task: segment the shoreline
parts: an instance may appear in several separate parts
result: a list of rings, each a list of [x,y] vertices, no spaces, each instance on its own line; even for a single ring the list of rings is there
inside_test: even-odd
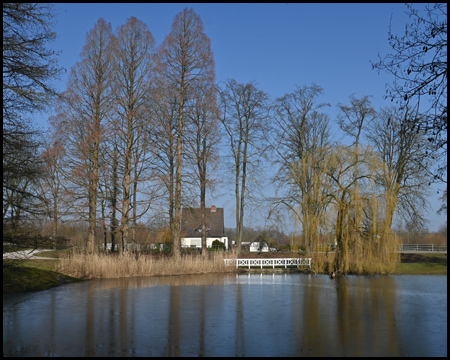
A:
[[[54,259],[36,257],[31,260],[25,260],[20,265],[11,267],[3,265],[3,294],[21,292],[45,290],[57,286],[73,282],[89,280],[70,276],[48,269],[39,268],[36,262],[41,263],[45,261],[53,263]],[[377,275],[447,275],[447,261],[446,254],[418,254],[402,253],[401,262],[396,265],[396,270],[390,274],[374,274]],[[240,268],[230,271],[238,274],[255,273],[265,274],[298,273],[320,275],[329,275],[325,273],[317,273],[314,269],[304,268],[268,268]],[[366,276],[375,276],[367,274],[349,274],[347,275]],[[162,276],[173,276],[181,274],[165,274]],[[187,273],[182,275],[196,275]]]

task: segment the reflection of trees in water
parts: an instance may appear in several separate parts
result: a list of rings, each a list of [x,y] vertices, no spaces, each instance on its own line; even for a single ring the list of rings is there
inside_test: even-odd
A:
[[[225,276],[213,277],[209,276],[196,277],[181,279],[171,283],[169,293],[169,306],[167,316],[168,322],[167,333],[161,333],[161,341],[165,342],[164,350],[159,356],[195,356],[200,357],[207,356],[215,351],[225,339],[219,338],[218,334],[223,335],[223,328],[232,313],[228,313],[229,304],[225,304],[223,298],[224,290],[223,284]],[[214,287],[210,285],[220,285]]]
[[[203,285],[217,285],[227,283],[228,279],[232,281],[236,278],[236,274],[223,274],[217,273],[219,274],[186,275],[174,276],[160,276],[138,277],[111,279],[93,280],[89,280],[98,289],[104,290],[111,289],[115,289],[119,287],[132,288],[138,288],[156,286],[180,286]]]
[[[308,356],[324,356],[329,353],[330,341],[329,337],[330,333],[330,326],[329,321],[333,320],[323,312],[323,301],[322,296],[324,296],[323,289],[317,282],[322,281],[318,278],[310,275],[301,280],[306,284],[303,288],[303,301],[299,303],[302,304],[302,326],[303,334],[296,339],[300,339],[297,344],[296,355],[300,354]]]
[[[97,282],[92,282],[91,286],[87,286],[86,297],[86,305],[85,320],[86,328],[84,333],[85,337],[85,352],[84,356],[95,356],[104,355],[103,349],[96,349],[101,340],[108,339],[105,345],[109,348],[109,353],[119,354],[122,356],[136,355],[135,342],[129,341],[135,337],[135,327],[137,322],[135,305],[136,301],[134,294],[129,292],[126,286],[118,286],[117,281],[113,287],[111,283],[105,288],[111,290],[115,289],[118,296],[109,296],[104,303],[99,303],[97,297],[99,288],[105,290],[104,286],[99,287]]]
[[[166,348],[167,346],[166,356],[176,357],[180,357],[180,293],[180,287],[176,286],[171,286],[170,291],[170,302],[168,318],[168,326],[167,341]]]
[[[394,279],[389,277],[372,278],[366,277],[346,277],[340,276],[334,280],[330,280],[323,277],[302,278],[303,290],[301,294],[303,299],[297,302],[302,312],[300,316],[293,314],[297,320],[295,351],[295,355],[324,356],[401,356],[399,337],[396,329],[395,316],[396,296]]]
[[[235,331],[235,356],[239,356],[244,357],[246,356],[245,349],[245,337],[244,318],[243,303],[242,284],[239,283],[235,285],[236,287],[236,307],[235,312],[236,316]]]
[[[399,337],[396,330],[395,317],[395,279],[388,277],[373,278],[361,277],[356,277],[353,282],[349,277],[337,277],[336,282],[336,289],[337,299],[336,316],[337,320],[336,329],[337,341],[341,344],[342,356],[363,356],[369,354],[373,356],[401,356]]]

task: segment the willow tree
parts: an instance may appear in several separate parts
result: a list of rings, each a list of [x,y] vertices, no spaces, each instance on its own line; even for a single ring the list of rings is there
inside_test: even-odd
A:
[[[346,274],[351,271],[359,272],[364,271],[364,267],[360,266],[362,262],[369,260],[365,251],[365,246],[371,246],[362,242],[365,237],[363,233],[363,229],[360,224],[355,222],[355,211],[361,211],[361,221],[363,222],[373,197],[373,193],[369,191],[361,191],[355,192],[356,186],[360,187],[364,179],[367,183],[373,178],[374,174],[373,168],[377,166],[375,158],[372,151],[366,147],[360,149],[359,156],[355,157],[354,148],[343,145],[339,145],[334,148],[327,161],[327,174],[330,178],[332,187],[329,196],[336,213],[335,222],[335,241],[337,244],[334,261],[329,273],[337,273]],[[359,167],[358,177],[354,176],[354,170],[355,166]],[[359,227],[355,228],[357,223]]]
[[[220,120],[225,130],[226,137],[232,160],[232,173],[234,176],[234,185],[236,204],[237,253],[241,253],[241,245],[244,227],[244,213],[249,190],[248,189],[248,182],[250,175],[256,171],[257,161],[263,153],[265,148],[264,132],[267,128],[268,108],[268,95],[257,87],[253,82],[242,84],[233,79],[227,81],[222,89],[219,90],[219,94],[221,114]]]
[[[317,84],[300,87],[294,92],[277,99],[275,105],[274,148],[278,155],[280,166],[276,179],[280,188],[288,188],[283,196],[279,195],[274,201],[274,205],[282,204],[288,207],[302,225],[307,254],[310,255],[316,248],[318,235],[328,203],[329,179],[326,175],[327,160],[330,149],[330,133],[328,116],[320,111],[329,104],[317,102],[317,97],[321,95],[323,91]]]
[[[375,118],[377,114],[371,103],[369,96],[364,96],[359,99],[352,95],[350,98],[350,105],[338,104],[339,110],[338,124],[345,134],[351,138],[352,153],[355,158],[353,162],[353,179],[355,179],[354,187],[352,189],[352,195],[354,204],[353,209],[353,227],[356,232],[354,239],[356,239],[356,235],[361,233],[363,231],[362,206],[359,200],[360,199],[359,188],[359,167],[361,163],[359,160],[360,155],[360,142],[362,138],[363,131]]]
[[[173,242],[172,251],[175,256],[180,256],[181,244],[181,216],[182,194],[183,148],[186,113],[193,104],[193,96],[196,88],[205,84],[213,84],[215,79],[215,66],[213,54],[211,49],[210,40],[204,32],[203,23],[198,15],[191,9],[185,9],[175,17],[170,31],[157,51],[158,67],[158,77],[164,79],[163,83],[170,88],[170,94],[175,97],[177,122],[176,133],[175,166],[174,213],[173,230]]]

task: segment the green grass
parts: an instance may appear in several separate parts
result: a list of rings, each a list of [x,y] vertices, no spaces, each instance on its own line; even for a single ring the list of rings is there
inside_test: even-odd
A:
[[[3,273],[3,293],[15,293],[20,292],[45,290],[66,283],[74,281],[78,281],[80,280],[54,271],[57,265],[57,261],[53,260],[27,260],[14,263],[8,262],[8,266],[5,266],[5,262],[4,260]]]
[[[402,254],[402,258],[400,263],[396,264],[394,275],[405,274],[410,274],[417,275],[421,274],[432,275],[447,275],[447,254],[425,254],[422,253],[418,254]]]

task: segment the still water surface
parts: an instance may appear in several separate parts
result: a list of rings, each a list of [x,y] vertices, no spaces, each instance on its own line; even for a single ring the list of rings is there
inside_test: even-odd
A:
[[[3,356],[447,356],[447,276],[394,276],[366,277],[348,276],[332,280],[327,277],[298,274],[248,274],[244,275],[211,275],[98,280],[69,284],[42,292],[3,295]]]

